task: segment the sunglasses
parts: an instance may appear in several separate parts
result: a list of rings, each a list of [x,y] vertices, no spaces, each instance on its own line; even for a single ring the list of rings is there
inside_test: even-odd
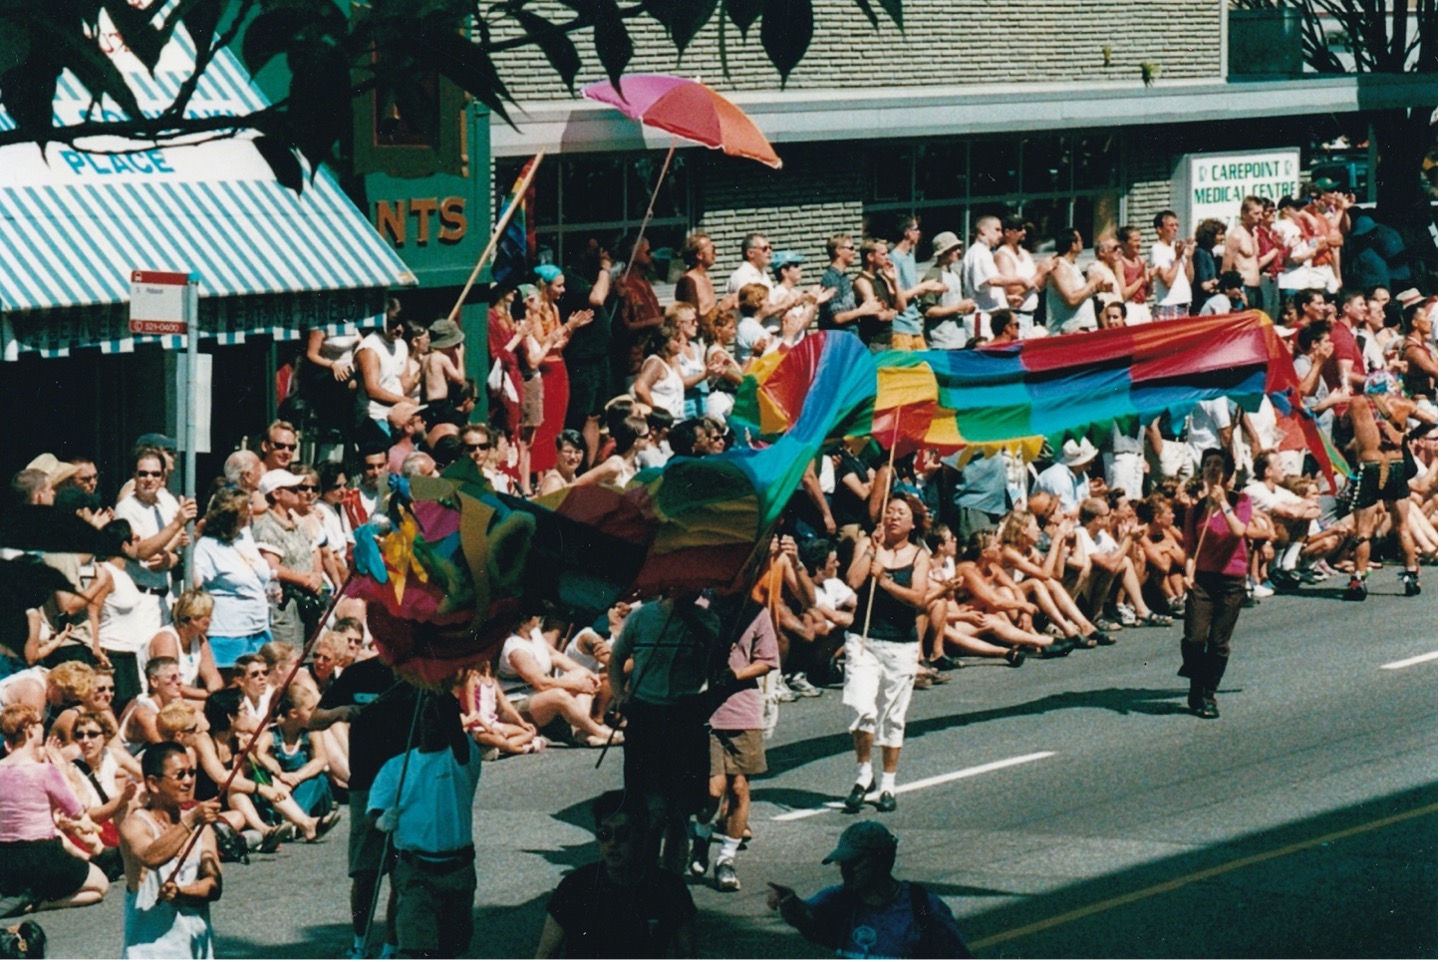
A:
[[[297,450],[298,444],[294,442],[288,443],[268,441],[269,446],[273,449],[280,450]]]
[[[317,485],[312,484],[310,485],[302,485],[296,486],[295,490],[302,492],[317,492],[319,489]]]
[[[484,444],[466,444],[464,448],[468,451],[489,450],[493,447],[489,442]]]
[[[97,686],[93,689],[96,694],[114,694],[116,688],[112,685],[110,686]]]
[[[98,730],[92,731],[77,731],[72,734],[75,740],[87,740],[103,737],[103,732]]]
[[[163,471],[155,471],[137,470],[135,474],[137,478],[158,478],[163,476]]]
[[[248,671],[245,675],[246,678],[266,678],[269,672],[262,670],[260,671]]]
[[[195,768],[185,768],[165,775],[164,777],[173,779],[177,781],[188,779],[194,779],[197,773]]]
[[[620,843],[624,843],[628,841],[632,838],[632,830],[628,828],[616,828],[602,827],[595,830],[595,837],[598,842],[607,842],[614,841]]]

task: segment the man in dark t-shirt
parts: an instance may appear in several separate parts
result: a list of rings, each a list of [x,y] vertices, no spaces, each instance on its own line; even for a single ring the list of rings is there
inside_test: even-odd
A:
[[[384,870],[381,859],[386,837],[365,818],[370,788],[377,774],[386,761],[406,751],[415,715],[417,689],[397,678],[390,668],[376,657],[351,664],[328,688],[308,723],[311,730],[323,730],[338,722],[350,724],[349,837],[349,874],[352,880],[350,901],[354,938],[349,958],[364,958],[364,942],[374,890]],[[386,912],[386,944],[396,945],[394,925],[395,903],[393,889]]]
[[[602,860],[584,866],[567,875],[553,892],[547,904],[547,914],[537,951],[536,958],[694,958],[692,927],[696,909],[682,877],[657,867],[646,843],[648,813],[644,802],[635,794],[611,790],[591,804]]]

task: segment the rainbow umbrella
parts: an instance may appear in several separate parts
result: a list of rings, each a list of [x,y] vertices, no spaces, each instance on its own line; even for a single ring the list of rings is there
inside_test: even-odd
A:
[[[698,81],[662,74],[632,74],[620,77],[619,88],[608,81],[588,85],[581,91],[585,97],[610,105],[635,120],[729,155],[750,158],[778,170],[783,164],[764,135],[741,109],[712,88]]]
[[[751,119],[737,106],[712,88],[698,81],[662,74],[629,74],[621,77],[617,85],[605,80],[582,88],[583,96],[609,105],[645,125],[670,132],[673,137],[649,201],[633,251],[638,245],[653,214],[655,202],[675,152],[677,136],[736,157],[750,158],[778,170],[783,164],[767,139]],[[631,259],[629,255],[625,274],[629,274]]]

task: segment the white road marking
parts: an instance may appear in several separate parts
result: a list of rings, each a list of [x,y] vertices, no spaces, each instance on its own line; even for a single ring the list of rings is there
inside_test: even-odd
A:
[[[895,787],[895,794],[901,794],[935,786],[966,778],[1054,756],[1054,752],[1044,751],[997,761],[919,780]],[[842,802],[834,801],[817,808],[796,810],[772,817],[772,821],[791,821],[809,817],[842,808]],[[874,792],[867,796],[868,801],[875,801],[879,796],[879,792]]]
[[[1390,663],[1379,666],[1384,670],[1394,670],[1407,668],[1430,661],[1437,660],[1440,652],[1434,651],[1429,653]]]

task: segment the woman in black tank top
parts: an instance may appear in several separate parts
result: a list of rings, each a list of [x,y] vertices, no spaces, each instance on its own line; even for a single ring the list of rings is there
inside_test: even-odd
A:
[[[844,702],[853,715],[849,726],[857,759],[857,778],[844,804],[847,811],[858,812],[873,784],[872,746],[881,745],[883,766],[877,809],[884,812],[895,810],[895,779],[910,699],[919,657],[918,616],[925,609],[927,552],[911,538],[925,518],[925,509],[899,496],[888,500],[883,515],[865,550],[856,551],[845,580],[860,596],[853,627],[860,627],[860,633],[847,633]]]

